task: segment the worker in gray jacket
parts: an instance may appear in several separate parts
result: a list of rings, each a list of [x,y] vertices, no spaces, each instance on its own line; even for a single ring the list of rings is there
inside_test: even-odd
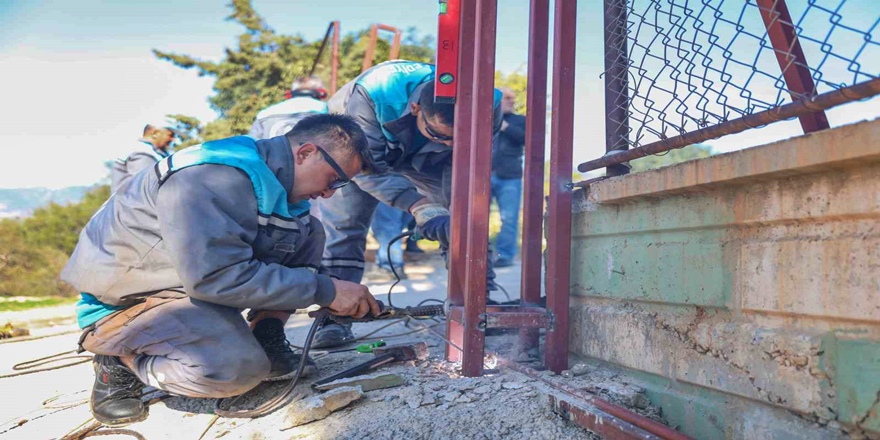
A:
[[[358,317],[379,313],[378,305],[365,286],[328,277],[320,265],[325,233],[320,222],[309,215],[310,199],[328,197],[348,184],[357,173],[373,169],[362,129],[348,116],[323,114],[304,118],[287,135],[259,141],[243,136],[209,142],[176,152],[133,178],[107,201],[87,224],[61,278],[83,293],[77,305],[77,321],[84,330],[80,346],[94,354],[95,380],[90,406],[96,420],[115,427],[144,419],[148,411],[139,399],[143,383],[182,396],[216,398],[241,394],[265,380],[279,380],[292,377],[301,358],[292,352],[284,334],[284,323],[292,311],[316,304],[327,307],[335,314]],[[240,313],[251,308],[251,327]]]
[[[264,139],[284,135],[301,119],[312,114],[327,113],[327,106],[326,101],[328,94],[319,78],[315,77],[300,77],[293,82],[291,88],[287,93],[284,101],[274,104],[262,110],[258,113],[250,131],[249,135],[257,139]]]
[[[141,170],[154,166],[156,163],[169,155],[169,149],[176,136],[174,128],[168,123],[149,123],[144,127],[143,134],[132,150],[114,160],[111,169],[111,192],[115,192],[126,182]]]
[[[341,88],[328,102],[329,112],[349,115],[355,119],[367,135],[370,153],[381,172],[356,177],[353,183],[329,198],[316,203],[315,215],[322,220],[328,236],[322,264],[342,279],[359,283],[363,275],[366,238],[373,214],[379,202],[411,213],[417,222],[416,232],[423,238],[439,242],[444,254],[449,244],[449,209],[452,177],[451,166],[453,139],[454,105],[434,103],[434,86],[435,66],[424,63],[396,60],[372,67]],[[316,333],[314,347],[324,348],[343,344],[352,337],[351,329],[331,322]],[[495,132],[499,131],[502,121],[500,105],[501,93],[495,90]],[[490,265],[487,277],[490,290],[494,290],[494,272]]]

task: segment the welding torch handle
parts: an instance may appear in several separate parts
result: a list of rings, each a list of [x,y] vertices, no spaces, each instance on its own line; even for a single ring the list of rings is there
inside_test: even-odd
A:
[[[315,382],[313,386],[323,385],[340,379],[347,378],[363,374],[373,369],[391,362],[395,361],[395,356],[393,353],[389,353],[378,356],[371,360],[360,364],[336,374]]]

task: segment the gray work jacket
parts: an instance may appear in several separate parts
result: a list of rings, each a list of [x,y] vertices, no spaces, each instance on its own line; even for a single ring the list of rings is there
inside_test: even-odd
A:
[[[231,307],[267,310],[291,310],[315,304],[327,306],[336,298],[333,281],[314,264],[306,264],[296,250],[304,249],[306,240],[324,240],[323,228],[318,220],[306,214],[296,219],[300,227],[291,229],[277,229],[259,222],[255,190],[247,174],[233,166],[205,164],[182,169],[172,174],[160,185],[158,167],[144,170],[133,177],[130,183],[112,196],[92,218],[81,233],[77,246],[60,277],[81,292],[89,293],[105,304],[127,306],[138,302],[141,298],[166,289],[183,288],[188,295],[194,298]],[[293,186],[294,160],[289,142],[283,136],[257,142],[258,152],[286,190],[290,192]]]

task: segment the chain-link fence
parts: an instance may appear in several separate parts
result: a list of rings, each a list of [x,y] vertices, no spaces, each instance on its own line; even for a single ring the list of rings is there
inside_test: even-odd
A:
[[[606,0],[605,36],[608,150],[624,149],[671,141],[675,137],[713,127],[826,93],[872,82],[880,73],[880,0],[699,0]],[[806,132],[828,127],[824,113],[820,110],[798,115]],[[675,139],[679,147],[685,140]],[[724,132],[714,131],[716,137]]]

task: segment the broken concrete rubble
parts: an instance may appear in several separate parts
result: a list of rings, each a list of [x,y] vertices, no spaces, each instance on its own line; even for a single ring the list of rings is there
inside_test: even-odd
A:
[[[358,386],[365,392],[381,389],[395,387],[405,383],[405,379],[399,375],[391,373],[374,373],[376,374],[363,375],[347,378],[340,379],[335,381],[320,385],[314,388],[318,390],[325,391],[347,386],[351,387]]]
[[[359,399],[363,396],[363,390],[358,386],[356,387],[342,387],[334,389],[324,394],[318,395],[296,402],[288,407],[284,416],[284,422],[282,430],[288,429],[318,420],[324,419],[331,413],[350,404],[350,403]]]

